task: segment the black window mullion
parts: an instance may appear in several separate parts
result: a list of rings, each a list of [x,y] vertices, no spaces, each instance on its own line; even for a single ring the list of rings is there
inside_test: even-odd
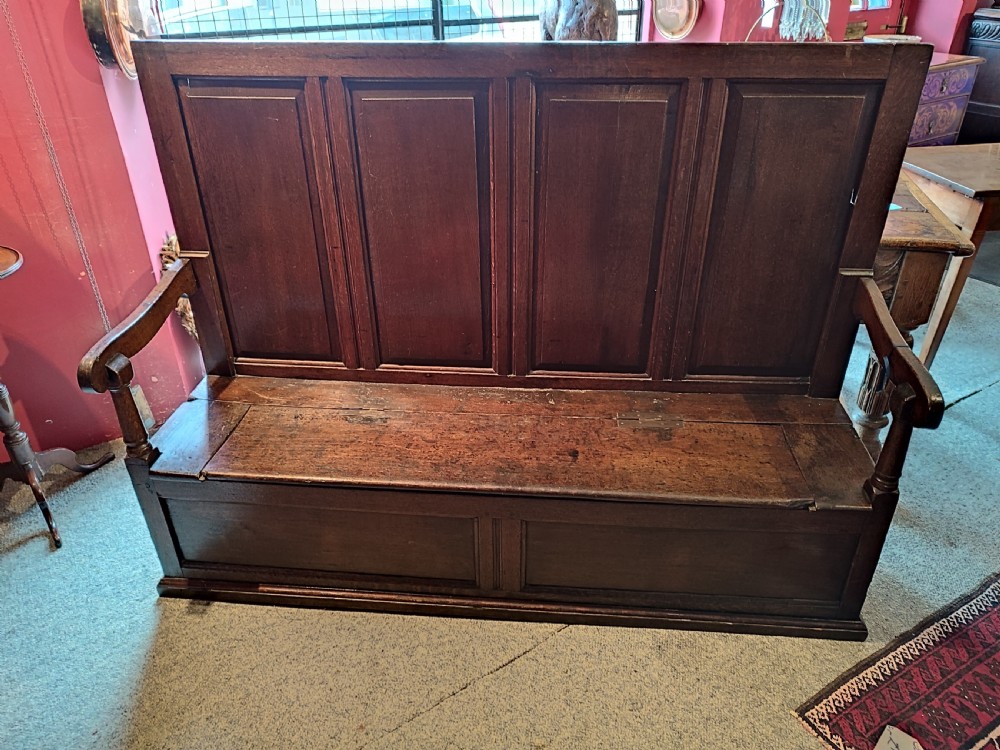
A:
[[[258,5],[256,17],[248,13],[247,5],[229,12],[228,23],[209,15],[204,20],[198,16],[188,20],[175,22],[180,29],[162,34],[164,38],[198,39],[251,38],[272,36],[310,38],[311,34],[320,39],[323,34],[347,34],[367,31],[373,39],[393,30],[410,29],[406,37],[418,36],[423,38],[429,25],[434,40],[447,41],[449,29],[463,34],[465,29],[487,28],[500,23],[529,23],[537,20],[537,16],[527,13],[508,16],[479,17],[469,13],[466,4],[451,18],[445,18],[444,0],[423,0],[415,9],[410,5],[404,14],[384,5],[385,0],[367,0],[367,14],[362,11],[351,22],[346,12],[308,15],[303,8],[298,15],[292,16],[291,4],[286,2],[285,13],[270,19],[272,26],[267,27]],[[640,40],[644,0],[625,0],[626,8],[619,8],[619,17],[634,22],[636,42]]]
[[[444,17],[443,0],[430,0],[432,7],[432,20],[434,39],[440,41],[445,41]]]

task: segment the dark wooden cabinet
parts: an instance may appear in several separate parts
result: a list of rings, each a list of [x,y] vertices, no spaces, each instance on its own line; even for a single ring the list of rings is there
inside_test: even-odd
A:
[[[991,9],[981,9],[974,13],[966,46],[966,54],[982,57],[987,61],[980,68],[971,96],[960,138],[960,143],[989,143],[1000,142],[1000,7]]]

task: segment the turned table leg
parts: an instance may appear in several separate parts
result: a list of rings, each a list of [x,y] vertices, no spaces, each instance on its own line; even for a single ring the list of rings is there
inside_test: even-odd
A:
[[[59,465],[80,473],[87,473],[109,462],[114,457],[110,452],[91,464],[81,464],[74,452],[63,448],[57,448],[36,454],[31,447],[28,438],[16,418],[8,389],[0,382],[0,429],[3,433],[3,443],[12,461],[0,466],[0,487],[6,479],[11,479],[28,485],[45,520],[55,548],[62,547],[62,541],[39,481],[53,465]]]
[[[888,423],[890,392],[887,387],[887,368],[871,350],[864,376],[857,397],[857,403],[861,411],[861,416],[856,419],[855,423],[859,436],[873,459],[877,458],[881,449],[880,432]]]
[[[921,187],[918,176],[903,172],[900,176],[873,267],[873,277],[888,307],[892,318],[907,344],[913,346],[912,331],[930,321],[929,338],[937,336],[932,314],[942,293],[942,282],[951,263],[975,252],[975,246]],[[863,416],[855,420],[856,430],[874,459],[880,450],[879,432],[889,423],[888,415],[891,386],[887,379],[886,365],[871,353],[857,399]]]

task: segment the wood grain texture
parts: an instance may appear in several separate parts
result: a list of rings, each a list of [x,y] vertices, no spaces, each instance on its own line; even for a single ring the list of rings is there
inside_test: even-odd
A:
[[[787,443],[798,466],[810,484],[819,508],[857,507],[858,503],[864,503],[863,486],[866,479],[871,475],[873,464],[857,435],[853,432],[826,425],[787,424],[782,427]]]
[[[152,126],[151,131],[161,173],[170,203],[171,214],[183,257],[189,257],[198,281],[198,287],[191,297],[192,310],[198,323],[199,345],[207,372],[220,375],[233,374],[231,341],[214,268],[208,255],[209,245],[207,228],[191,157],[176,90],[163,47],[153,47],[148,50],[139,77],[144,105]]]
[[[536,210],[531,279],[525,280],[534,291],[531,331],[531,370],[572,370],[646,373],[650,368],[649,357],[666,196],[673,151],[678,86],[537,84],[535,138]]]
[[[878,91],[874,87],[741,83],[730,86],[712,221],[698,295],[688,372],[692,375],[736,374],[805,377],[812,369],[823,319],[836,276],[851,199],[862,169],[856,144],[870,139]],[[811,134],[809,138],[789,137],[789,123],[795,123],[793,132]],[[822,151],[814,148],[817,141],[825,143]]]
[[[864,637],[859,615],[894,509],[900,467],[913,424],[933,426],[941,408],[930,380],[893,331],[869,276],[931,50],[915,45],[679,45],[197,44],[160,42],[135,45],[159,155],[198,279],[196,314],[211,316],[204,350],[213,374],[159,432],[135,470],[137,491],[165,569],[164,594],[384,610]],[[874,469],[836,397],[860,316],[902,385],[889,447]]]
[[[246,550],[254,549],[254,564],[263,567],[333,572],[358,576],[393,576],[414,579],[439,579],[437,583],[456,587],[476,585],[476,519],[416,514],[310,508],[288,505],[279,508],[235,502],[203,502],[168,499],[166,503],[185,563],[209,562],[224,565],[246,564]],[[377,497],[370,500],[370,507],[377,503]]]
[[[900,331],[909,332],[928,322],[939,292],[949,261],[949,256],[945,254],[922,252],[908,252],[904,258],[890,307],[890,312]]]
[[[153,338],[174,310],[181,296],[194,292],[197,283],[189,260],[181,259],[172,264],[162,275],[159,282],[134,311],[96,343],[84,356],[78,368],[77,377],[78,383],[82,389],[100,393],[115,385],[108,369],[109,363],[117,357],[130,358],[140,352]]]
[[[744,503],[795,507],[811,505],[816,499],[786,443],[780,425],[731,422],[683,421],[666,413],[622,412],[613,415],[565,416],[551,413],[538,416],[520,410],[487,414],[430,410],[404,411],[385,403],[381,409],[328,409],[296,407],[254,406],[204,470],[207,476],[246,479],[428,489],[443,488],[468,492],[624,498],[740,504]],[[838,497],[853,497],[855,506],[862,503],[855,484],[844,483]],[[840,466],[840,455],[823,455]],[[848,425],[830,427],[850,435]],[[858,442],[859,457],[867,455]]]
[[[313,486],[154,477],[157,490],[165,498],[180,546],[191,551],[181,558],[181,573],[213,589],[242,581],[274,592],[297,586],[348,590],[371,607],[385,609],[385,601],[433,602],[435,597],[450,596],[471,615],[489,616],[488,596],[496,607],[509,607],[507,617],[534,607],[564,616],[568,611],[644,612],[649,624],[671,620],[671,612],[704,613],[720,624],[750,616],[758,623],[780,616],[771,626],[799,617],[826,618],[825,628],[837,631],[837,622],[857,617],[844,609],[841,592],[852,568],[850,551],[869,527],[870,508],[817,510],[752,507],[741,508],[639,503],[597,503],[593,501],[409,492]],[[416,565],[433,577],[414,577],[408,546],[370,540],[363,529],[375,517],[405,540],[416,515],[433,524],[428,531],[444,548],[428,552]],[[339,533],[328,526],[293,536],[275,534],[274,513],[291,520],[307,512],[315,516],[334,514],[346,524],[361,524],[361,534]],[[464,530],[472,518],[493,537],[494,555],[473,549]],[[236,524],[233,534],[252,537],[257,543],[244,545],[236,563],[221,531],[225,524]],[[623,588],[615,578],[626,575],[637,555],[649,563]],[[607,586],[586,586],[573,571],[598,565],[594,580]],[[719,555],[727,540],[736,540],[744,555]],[[302,549],[300,537],[314,539],[325,533],[329,542]],[[628,543],[638,541],[636,536],[657,538],[629,555]],[[548,554],[545,535],[566,554]],[[342,606],[321,596],[311,606]],[[380,546],[382,555],[372,557],[371,543]],[[462,578],[477,569],[478,580]]]
[[[905,138],[899,134],[911,126],[932,50],[928,45],[896,45],[896,50],[879,104],[877,118],[860,182],[855,199],[840,261],[840,268],[849,274],[854,269],[872,268],[905,150]],[[856,321],[850,311],[853,283],[848,274],[848,281],[838,280],[827,311],[817,354],[810,378],[810,395],[833,398],[840,392],[856,333]]]
[[[381,482],[427,487],[436,482],[471,491],[554,492],[560,488],[585,495],[684,499],[699,489],[719,502],[767,499],[793,505],[814,500],[821,505],[855,507],[865,504],[859,488],[872,467],[839,401],[791,397],[545,390],[373,385],[240,377],[208,379],[194,395],[254,407],[257,421],[242,425],[246,431],[221,452],[208,474],[247,477],[262,463],[271,478],[307,476],[312,480],[367,484]],[[254,460],[254,439],[278,446],[283,429],[307,431],[315,439],[287,451],[297,456]],[[799,449],[774,427],[782,425],[804,430],[815,426],[811,448]],[[796,478],[829,471],[831,480],[808,488]],[[746,482],[727,477],[737,465],[754,477]],[[489,443],[505,435],[511,446],[499,454]],[[335,465],[337,473],[319,474],[317,469]],[[718,461],[697,454],[718,452]],[[783,470],[790,479],[780,480],[775,473]]]
[[[535,378],[548,386],[775,392],[831,394],[846,365],[839,350],[853,332],[848,295],[835,294],[837,265],[871,264],[889,182],[902,115],[922,80],[923,48],[795,45],[776,51],[750,46],[650,50],[640,45],[493,48],[487,45],[365,45],[340,44],[317,47],[161,43],[137,48],[170,191],[198,257],[198,313],[212,316],[204,349],[212,371],[390,382],[472,384],[480,376]],[[260,166],[238,157],[248,152],[270,154]],[[158,88],[181,89],[173,105]],[[817,342],[837,341],[833,355]],[[256,273],[267,280],[255,295]]]
[[[893,203],[899,209],[890,209],[880,243],[880,251],[888,249],[925,250],[929,252],[940,252],[963,256],[972,254],[976,248],[961,232],[955,224],[945,216],[941,209],[918,186],[906,170],[900,173],[896,191],[893,196]]]
[[[491,175],[488,136],[488,87],[414,85],[410,87],[355,85],[350,90],[356,140],[358,177],[367,250],[365,259],[370,271],[380,364],[438,364],[484,367],[492,365],[490,194]]]
[[[234,353],[238,356],[295,356],[307,359],[338,361],[342,359],[333,301],[323,277],[329,277],[315,175],[309,169],[303,140],[309,138],[304,92],[300,84],[186,80],[179,90],[194,164],[205,207],[210,240],[232,334]],[[268,159],[247,158],[267,153]]]
[[[357,412],[390,410],[433,413],[583,417],[611,419],[621,414],[641,415],[646,419],[769,424],[791,423],[849,425],[850,419],[837,399],[818,399],[784,395],[734,394],[661,394],[642,392],[563,389],[477,388],[451,386],[374,384],[241,376],[233,378],[209,376],[192,392],[192,397],[253,405],[330,409]]]
[[[876,356],[888,363],[889,377],[897,387],[905,384],[910,390],[909,396],[899,400],[899,407],[906,406],[907,415],[905,420],[894,419],[894,427],[898,421],[912,429],[913,426],[935,428],[940,424],[945,408],[942,394],[931,375],[909,347],[892,318],[883,297],[873,279],[863,278],[858,280],[855,302],[855,311],[866,327]],[[905,443],[897,459],[901,468],[906,451]]]
[[[235,402],[220,401],[207,401],[194,399],[181,404],[149,441],[161,453],[154,463],[156,473],[163,475],[199,476],[204,467],[232,432],[249,409],[248,405]]]
[[[1000,155],[1000,144],[985,144],[980,146],[950,147],[958,150],[934,153],[924,166],[931,169],[918,170],[905,165],[914,183],[940,208],[941,212],[957,225],[960,231],[977,250],[982,244],[987,231],[1000,229],[1000,192],[994,192],[993,188],[1000,188],[1000,171],[997,166]],[[928,367],[933,362],[970,273],[975,257],[975,253],[962,258],[952,258],[941,285],[937,301],[931,313],[927,332],[921,347],[920,359]],[[973,154],[979,154],[987,161],[985,178],[970,161]],[[965,185],[965,190],[958,189],[961,184]]]
[[[498,619],[576,624],[664,628],[863,641],[869,631],[859,617],[795,616],[707,612],[703,609],[672,609],[529,601],[435,594],[414,594],[317,586],[315,581],[294,585],[274,585],[199,577],[164,577],[157,586],[161,596],[228,602],[400,613],[429,616]]]
[[[1000,196],[1000,143],[911,148],[906,151],[905,164],[908,169],[937,183],[944,185],[967,197],[981,199]]]
[[[178,75],[297,77],[340,75],[346,78],[440,78],[442,66],[449,66],[452,77],[457,69],[466,77],[529,75],[574,80],[590,74],[609,79],[638,80],[653,78],[682,79],[711,70],[714,76],[739,78],[755,72],[775,80],[836,77],[854,80],[885,80],[895,59],[909,62],[926,56],[924,69],[915,71],[918,86],[914,108],[924,81],[932,49],[927,45],[907,45],[915,49],[901,51],[901,46],[862,47],[855,44],[720,45],[716,44],[652,45],[640,44],[550,45],[532,42],[514,46],[483,43],[346,43],[311,45],[295,43],[247,43],[205,42],[164,41],[146,42],[137,40],[134,55],[140,72],[150,58],[159,57]]]
[[[696,594],[710,590],[721,596],[839,601],[844,586],[847,570],[857,544],[857,536],[848,534],[839,535],[777,532],[749,534],[744,530],[684,530],[616,525],[534,522],[526,524],[525,561],[525,591],[544,591],[557,599],[556,588],[651,593],[663,592]],[[705,555],[706,549],[726,549],[726,555]],[[794,577],[789,575],[788,565],[793,559],[799,568]],[[745,574],[748,563],[754,570],[753,575]]]
[[[529,375],[498,378],[495,372],[477,368],[463,368],[439,366],[405,366],[383,365],[376,369],[351,369],[335,363],[264,358],[242,358],[232,365],[236,375],[260,377],[310,378],[386,384],[421,384],[526,388],[549,388],[617,390],[641,390],[663,392],[691,392],[805,395],[812,385],[809,378],[787,378],[760,376],[704,376],[697,379],[660,381],[643,375],[617,373],[561,372],[537,371]]]

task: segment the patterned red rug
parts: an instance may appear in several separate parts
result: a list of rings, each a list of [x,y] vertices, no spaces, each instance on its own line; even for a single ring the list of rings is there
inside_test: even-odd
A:
[[[796,711],[808,729],[830,747],[840,750],[872,750],[886,725],[892,724],[920,741],[926,750],[1000,750],[1000,574],[904,634],[880,652],[855,667]]]

